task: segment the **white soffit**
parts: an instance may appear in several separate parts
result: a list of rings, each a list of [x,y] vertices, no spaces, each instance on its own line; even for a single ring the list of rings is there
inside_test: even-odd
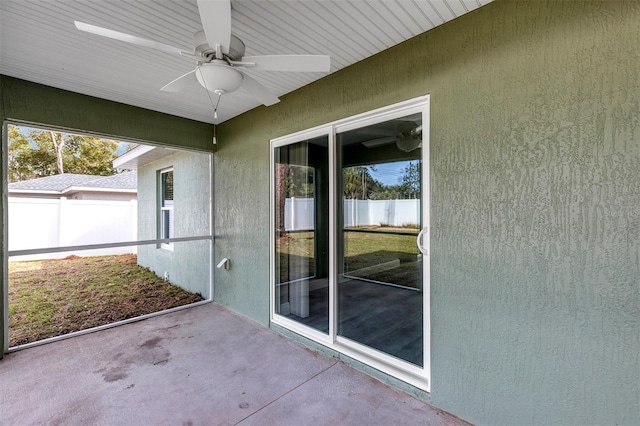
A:
[[[190,59],[109,39],[78,31],[73,24],[75,20],[131,34],[192,51],[192,35],[202,29],[196,0],[162,1],[120,0],[0,0],[0,73],[6,75],[67,90],[213,124],[213,108],[205,90],[197,85],[179,93],[161,92],[160,87],[196,67]],[[424,32],[488,3],[493,0],[274,0],[266,1],[232,0],[232,32],[245,42],[247,55],[290,54],[322,54],[331,56],[331,73],[341,69]],[[323,73],[281,73],[248,71],[249,74],[278,96],[284,95],[327,75]],[[217,122],[225,121],[260,105],[257,101],[239,91],[223,96],[220,104]]]
[[[174,149],[145,145],[138,145],[138,146],[123,154],[113,161],[113,167],[121,169],[135,170],[142,166],[152,162],[174,154],[178,152],[178,151]]]

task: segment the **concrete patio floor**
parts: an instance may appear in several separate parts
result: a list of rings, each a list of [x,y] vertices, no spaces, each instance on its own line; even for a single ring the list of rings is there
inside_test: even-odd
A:
[[[310,350],[295,342],[213,303],[149,319],[8,354],[0,363],[0,424],[15,425],[38,424],[109,424],[143,425],[152,424],[191,425],[205,424],[280,425],[467,425],[463,421],[382,383],[331,358]]]

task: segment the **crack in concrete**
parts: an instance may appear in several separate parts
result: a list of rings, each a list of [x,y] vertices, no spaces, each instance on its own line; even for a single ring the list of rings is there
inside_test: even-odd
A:
[[[238,425],[247,419],[253,416],[264,409],[286,396],[290,394],[299,388],[317,377],[336,365],[340,361],[336,361],[320,371],[308,379],[296,386],[269,402],[250,414],[240,420],[234,424],[234,426]],[[244,408],[243,406],[239,408]]]

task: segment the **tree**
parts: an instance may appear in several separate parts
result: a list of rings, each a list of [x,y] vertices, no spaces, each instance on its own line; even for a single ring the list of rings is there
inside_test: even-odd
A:
[[[276,183],[276,198],[277,202],[276,211],[276,229],[280,232],[285,232],[285,225],[284,220],[286,196],[287,192],[287,178],[289,174],[289,165],[281,163],[276,163],[275,177]]]
[[[402,177],[402,182],[400,186],[401,192],[404,198],[419,198],[420,194],[421,182],[421,171],[420,162],[419,161],[415,162],[411,162],[405,167],[403,176]]]
[[[347,167],[343,169],[343,194],[346,199],[359,199],[363,200],[368,199],[376,199],[378,194],[382,192],[384,186],[371,175],[370,171],[376,171],[372,166],[355,166],[351,167]]]
[[[65,154],[65,160],[68,172],[75,173],[105,176],[116,174],[116,170],[113,167],[112,162],[117,156],[118,143],[111,140],[105,140],[93,137],[86,137],[74,135],[69,135],[66,141],[66,146],[74,155]]]
[[[65,145],[65,141],[62,134],[51,131],[48,132],[48,135],[52,143],[54,151],[56,162],[56,167],[59,175],[64,173],[63,158],[63,149]]]
[[[295,197],[302,198],[314,197],[314,180],[315,176],[313,167],[281,163],[276,163],[275,168],[276,202],[277,200],[276,213],[276,229],[283,232],[285,228],[284,215],[286,198],[291,198]]]
[[[374,192],[370,193],[370,199],[377,200],[392,200],[401,198],[402,191],[400,185],[391,185],[383,186],[381,185],[379,189]]]
[[[313,197],[314,189],[314,169],[310,166],[288,165],[288,172],[286,178],[286,194],[287,198],[295,197],[300,198],[306,198]]]
[[[116,170],[112,167],[112,162],[117,156],[118,142],[97,138],[50,131],[32,129],[25,132],[18,127],[10,125],[8,143],[8,176],[9,182],[13,182],[65,173],[73,173],[105,176],[115,174]]]
[[[51,159],[42,152],[31,152],[34,151],[24,134],[21,133],[16,126],[8,125],[8,181],[12,182],[24,180],[32,178],[35,168],[42,172],[47,169],[46,165]],[[22,159],[30,156],[31,161],[28,163]]]

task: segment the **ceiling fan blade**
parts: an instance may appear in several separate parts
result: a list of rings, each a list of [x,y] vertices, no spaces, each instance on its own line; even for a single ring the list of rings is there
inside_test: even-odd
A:
[[[329,72],[330,68],[330,56],[324,55],[266,55],[262,56],[247,56],[243,57],[242,62],[256,63],[251,68],[256,70],[267,71],[302,72]]]
[[[381,137],[396,136],[398,132],[397,133],[396,129],[381,128],[373,126],[369,126],[371,127],[367,127],[356,129],[356,133],[361,135]]]
[[[189,86],[195,83],[197,83],[197,79],[195,75],[195,69],[175,79],[160,89],[161,91],[174,92],[182,91]]]
[[[389,136],[391,137],[384,137],[366,141],[362,142],[362,146],[363,145],[368,148],[371,148],[383,145],[389,144],[396,141],[397,138],[393,136]]]
[[[212,49],[216,49],[216,45],[220,45],[220,50],[224,53],[228,53],[230,44],[231,34],[231,4],[230,0],[198,0],[198,8],[203,28],[208,44]]]
[[[78,30],[117,40],[145,47],[157,49],[171,54],[186,55],[192,55],[192,53],[184,51],[181,49],[161,43],[128,34],[100,27],[77,21],[73,21]]]
[[[268,91],[264,86],[243,72],[243,81],[240,87],[241,89],[251,96],[257,99],[266,106],[270,106],[280,102],[277,96]]]

